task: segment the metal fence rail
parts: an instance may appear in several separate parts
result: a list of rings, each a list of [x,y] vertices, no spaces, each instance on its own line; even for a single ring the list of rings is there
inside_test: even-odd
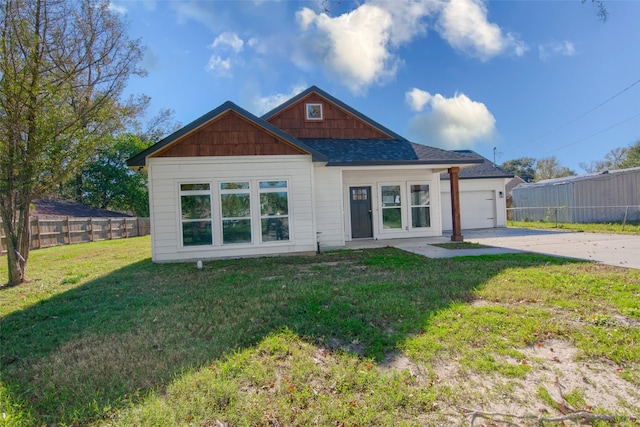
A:
[[[30,219],[30,249],[36,249],[71,244],[104,240],[109,240],[140,236],[150,235],[150,222],[149,218],[128,217],[104,218],[89,217],[85,218],[71,217],[41,218],[33,215]],[[6,239],[2,230],[0,221],[0,255],[6,255]]]
[[[561,223],[620,223],[624,225],[629,222],[635,222],[640,221],[640,205],[630,205],[628,206],[598,206],[576,207],[560,206],[538,207],[513,207],[507,209],[507,219],[515,221],[539,221]]]

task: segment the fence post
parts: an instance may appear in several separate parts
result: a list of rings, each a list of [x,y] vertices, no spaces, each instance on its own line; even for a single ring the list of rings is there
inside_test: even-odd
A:
[[[36,228],[35,226],[36,232],[36,239],[37,243],[36,248],[40,249],[41,247],[41,234],[40,225],[39,216],[35,216],[35,222]]]
[[[123,222],[124,226],[123,237],[126,238],[128,238],[127,219],[125,216]]]
[[[67,216],[65,221],[63,223],[63,232],[64,230],[64,223],[66,223],[66,238],[68,243],[66,244],[71,244],[71,240],[70,225],[69,217]],[[63,239],[64,241],[64,238]]]
[[[87,228],[89,240],[91,242],[95,241],[94,240],[93,230],[92,217],[89,217],[88,220],[87,224]]]
[[[112,240],[113,239],[112,224],[111,218],[109,218],[108,221],[108,240]]]

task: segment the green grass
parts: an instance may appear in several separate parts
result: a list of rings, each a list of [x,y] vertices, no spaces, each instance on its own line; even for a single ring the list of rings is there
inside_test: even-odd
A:
[[[581,232],[598,233],[625,234],[640,235],[640,221],[627,222],[624,226],[621,222],[607,223],[592,223],[588,224],[570,223],[557,223],[554,221],[507,221],[507,227],[522,228],[546,229]]]
[[[537,367],[525,360],[524,349],[551,337],[574,343],[585,359],[613,364],[632,387],[640,387],[640,308],[640,272],[529,254],[430,259],[391,248],[335,252],[309,257],[280,257],[206,262],[201,272],[192,264],[152,264],[148,237],[37,250],[32,252],[28,272],[31,282],[0,290],[0,425],[33,426],[54,423],[58,425],[216,425],[216,421],[230,425],[354,425],[365,426],[442,424],[455,405],[482,402],[493,394],[513,389]],[[436,367],[444,361],[455,361],[458,373],[496,379],[485,394],[461,387],[454,381],[441,381]],[[412,369],[391,369],[385,366],[392,354],[406,356]],[[6,281],[6,265],[0,265],[0,281]],[[578,403],[583,394],[571,396]]]

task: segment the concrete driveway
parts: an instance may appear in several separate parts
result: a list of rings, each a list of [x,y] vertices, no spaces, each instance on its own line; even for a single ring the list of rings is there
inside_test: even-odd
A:
[[[433,246],[434,243],[451,243],[448,237],[414,239],[375,240],[355,240],[347,243],[347,248],[354,249],[387,246],[392,246],[407,251],[423,255],[432,258],[447,258],[452,257],[523,252],[530,252],[562,257],[574,258],[603,263],[609,265],[636,269],[640,269],[640,236],[607,234],[564,232],[541,230],[510,228],[498,228],[496,229],[470,230],[463,231],[465,241],[477,243],[491,247],[484,249],[473,249],[449,250]],[[445,231],[445,237],[450,234]]]
[[[507,249],[545,254],[556,256],[575,258],[598,262],[613,266],[640,269],[640,236],[593,233],[561,232],[555,231],[509,228],[499,229],[470,230],[463,234],[466,241],[479,243],[485,245]]]

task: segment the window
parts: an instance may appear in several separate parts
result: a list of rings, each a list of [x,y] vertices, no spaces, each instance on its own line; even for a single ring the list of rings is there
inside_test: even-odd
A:
[[[290,241],[289,226],[289,217],[288,188],[287,181],[282,180],[280,181],[259,181],[260,210],[262,237],[262,242],[286,241]]]
[[[323,120],[323,113],[322,104],[318,103],[310,103],[306,104],[306,119],[309,120]]]
[[[251,243],[252,238],[251,225],[251,198],[249,182],[228,182],[220,184],[220,198],[221,208],[223,244],[234,244]]]
[[[211,194],[209,183],[194,183],[192,184],[180,184],[180,201],[181,217],[182,239],[183,246],[212,245],[213,241],[212,224]]]
[[[381,188],[382,214],[383,229],[402,229],[402,209],[400,185],[383,185]]]
[[[423,184],[417,185],[410,185],[411,220],[413,228],[419,228],[430,227],[430,204],[429,185]]]

